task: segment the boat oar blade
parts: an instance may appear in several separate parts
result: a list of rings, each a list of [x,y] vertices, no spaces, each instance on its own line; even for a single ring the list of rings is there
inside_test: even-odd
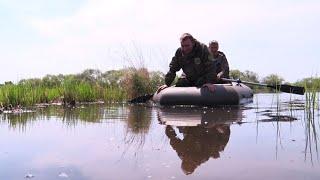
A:
[[[291,93],[295,94],[304,95],[305,91],[305,88],[303,87],[295,86],[284,84],[280,85],[278,85],[276,86],[278,90],[280,90],[282,92]]]
[[[146,94],[142,96],[139,96],[128,101],[130,103],[136,104],[137,103],[145,103],[153,97],[153,94]]]

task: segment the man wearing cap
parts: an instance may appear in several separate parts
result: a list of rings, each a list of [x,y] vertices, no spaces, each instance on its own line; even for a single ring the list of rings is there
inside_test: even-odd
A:
[[[218,82],[219,83],[225,83],[220,79],[223,78],[229,78],[229,65],[226,57],[224,53],[220,51],[218,51],[219,49],[219,45],[218,41],[214,40],[209,42],[209,51],[212,57],[215,64],[216,71]]]
[[[169,70],[165,76],[165,85],[161,86],[158,90],[158,92],[167,87],[171,85],[174,80],[176,76],[176,72],[181,69],[183,70],[183,74],[178,80],[176,84],[177,87],[186,87],[193,86],[200,87],[205,84],[210,83],[216,83],[216,72],[213,61],[206,45],[199,42],[193,36],[188,33],[185,33],[181,36],[180,41],[181,47],[177,49],[175,55],[172,60],[169,66]]]

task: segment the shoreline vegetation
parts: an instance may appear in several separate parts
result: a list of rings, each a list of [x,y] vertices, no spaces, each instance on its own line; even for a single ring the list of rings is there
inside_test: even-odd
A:
[[[6,82],[0,85],[0,112],[6,110],[22,107],[30,107],[39,104],[61,104],[67,106],[73,106],[79,103],[95,103],[99,102],[104,103],[125,102],[129,99],[146,94],[154,93],[158,87],[164,83],[164,73],[157,71],[149,71],[145,68],[125,68],[125,69],[105,71],[104,73],[96,69],[88,69],[79,74],[61,75],[47,75],[43,78],[23,79],[16,83]],[[230,70],[230,78],[235,79],[239,78],[244,81],[269,84],[286,84],[285,80],[276,74],[272,74],[261,79],[256,73],[249,71],[242,72],[238,70]],[[303,79],[294,83],[287,83],[293,85],[304,86],[307,91],[319,92],[320,88],[320,78],[314,77]],[[273,92],[269,89],[258,86],[251,86],[255,93],[268,92]]]

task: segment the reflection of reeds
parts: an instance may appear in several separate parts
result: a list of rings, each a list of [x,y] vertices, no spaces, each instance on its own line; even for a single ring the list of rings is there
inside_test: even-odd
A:
[[[276,123],[276,160],[278,156],[278,145],[282,146],[281,143],[281,135],[280,131],[281,133],[280,128],[280,124],[278,120]]]
[[[256,113],[255,111],[256,115],[256,144],[258,141],[259,127],[259,122],[258,118],[259,106],[258,94],[253,95],[255,96],[256,102]]]
[[[26,131],[27,123],[30,123],[39,120],[39,117],[36,113],[33,112],[31,113],[12,114],[4,114],[2,115],[0,120],[6,122],[10,126],[8,127],[14,129],[12,130],[17,130],[21,132],[25,132]]]
[[[319,97],[317,92],[318,86],[318,84],[313,83],[312,86],[307,86],[307,83],[305,86],[307,93],[306,91],[305,98],[305,114],[304,118],[305,124],[305,140],[305,161],[307,158],[307,153],[309,153],[310,157],[311,163],[313,163],[313,155],[315,152],[318,160],[318,138],[317,129],[320,126],[316,126],[316,111],[318,110],[319,113],[319,108],[317,108],[319,105]]]
[[[101,107],[98,105],[89,105],[91,106],[86,106],[79,108],[64,108],[62,112],[62,121],[69,126],[73,126],[78,125],[76,124],[80,122],[83,123],[100,123],[103,119],[104,114]]]
[[[35,121],[39,121],[53,118],[57,120],[61,120],[63,124],[67,125],[69,127],[75,126],[79,123],[100,123],[104,118],[106,112],[103,111],[103,106],[97,105],[90,105],[77,108],[71,108],[53,107],[53,106],[42,110],[38,110],[34,112],[19,113],[9,114],[4,114],[0,116],[2,121],[7,121],[9,127],[13,129],[17,129],[20,131],[25,131],[28,124]]]
[[[305,161],[307,158],[307,153],[309,153],[311,162],[313,163],[313,153],[315,152],[317,156],[317,160],[318,158],[318,139],[317,128],[315,118],[314,109],[310,109],[306,108],[305,113],[305,142]]]
[[[136,150],[137,155],[138,151],[142,149],[145,142],[145,137],[149,130],[151,122],[151,110],[143,106],[130,106],[129,109],[127,120],[127,127],[125,139],[125,144],[127,144],[127,147],[123,153],[124,155],[130,147],[134,146]]]

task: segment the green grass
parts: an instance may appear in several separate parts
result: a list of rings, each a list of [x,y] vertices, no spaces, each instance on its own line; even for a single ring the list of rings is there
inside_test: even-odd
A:
[[[311,77],[312,78],[306,78],[308,79],[304,81],[304,86],[306,90],[305,96],[306,102],[306,108],[313,111],[317,109],[319,109],[319,93],[318,93],[320,89],[320,80],[319,78],[315,78]]]
[[[107,88],[105,88],[104,91],[103,96],[103,100],[106,102],[121,102],[126,100],[127,95],[125,90],[123,89],[111,87]]]
[[[21,80],[18,84],[8,83],[0,86],[0,107],[3,106],[31,106],[38,103],[63,102],[64,101],[67,103],[75,101],[78,102],[93,102],[97,101],[114,102],[122,102],[137,96],[149,93],[153,93],[157,88],[159,86],[163,84],[163,74],[159,72],[150,72],[143,68],[138,69],[130,68],[130,69],[115,71],[108,71],[105,73],[101,73],[97,70],[85,70],[82,74],[72,75],[57,75],[59,76],[48,75],[42,79],[33,79]]]
[[[14,84],[9,82],[4,84],[0,84],[0,106],[15,106],[19,105],[24,106],[31,106],[38,103],[63,102],[61,101],[70,102],[74,101],[79,102],[92,102],[96,101],[115,102],[122,102],[142,95],[154,93],[159,86],[164,84],[164,74],[157,71],[150,72],[145,68],[129,68],[125,69],[107,71],[103,73],[98,70],[86,70],[79,74],[69,75],[48,75],[41,79],[26,79]],[[306,78],[295,83],[294,85],[305,86],[308,93],[306,95],[306,105],[317,107],[319,110],[319,98],[316,94],[320,89],[320,78]],[[249,71],[243,72],[237,71],[230,71],[230,78],[236,78],[240,77],[244,80],[252,82],[259,82],[257,74]],[[255,92],[263,92],[267,89],[264,89],[259,86],[254,87]],[[279,80],[284,81],[280,78],[265,78],[266,81],[275,81]],[[280,108],[278,104],[276,108]]]

